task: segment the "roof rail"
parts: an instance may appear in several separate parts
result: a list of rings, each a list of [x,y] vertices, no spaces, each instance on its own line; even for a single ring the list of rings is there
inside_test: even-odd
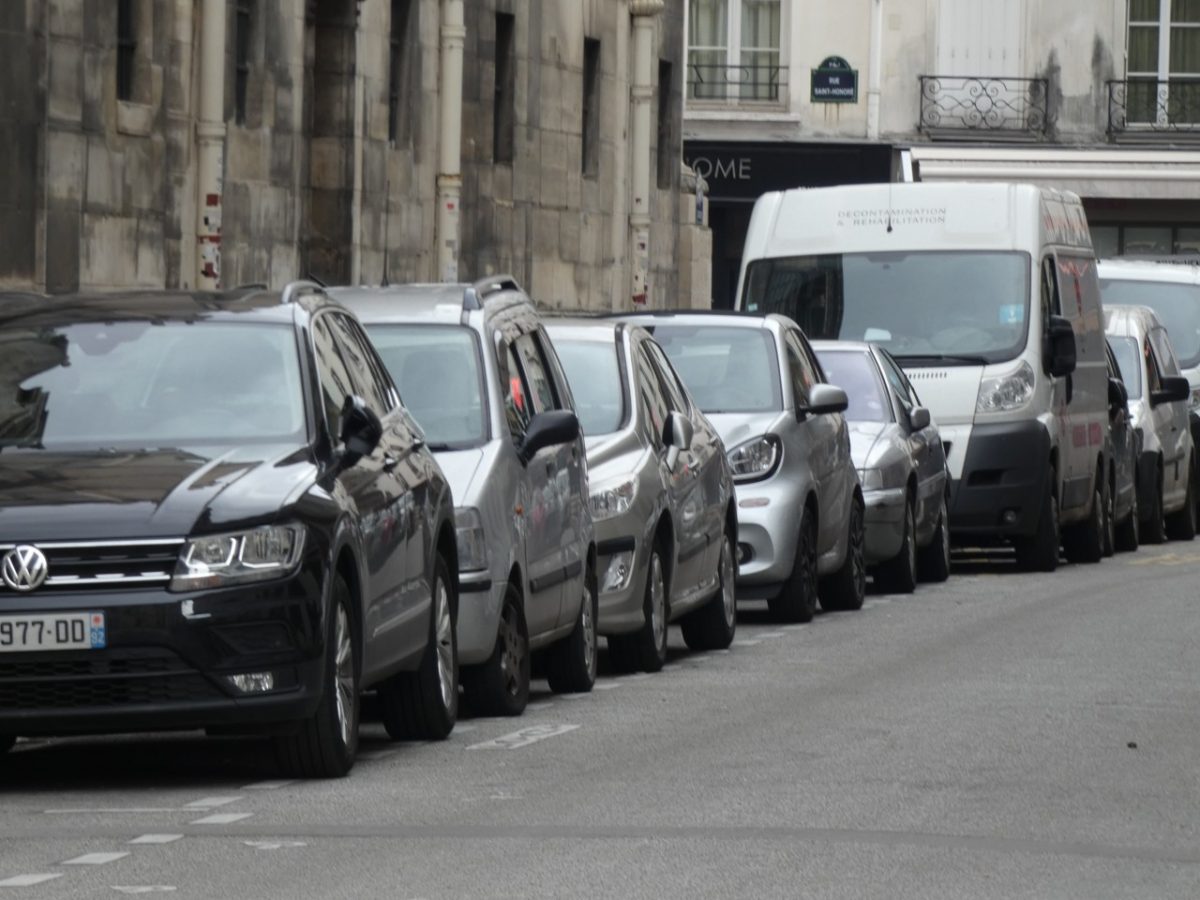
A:
[[[307,294],[323,292],[323,286],[314,281],[302,279],[290,282],[284,288],[282,293],[281,302],[285,304],[292,303]]]
[[[504,291],[521,291],[520,286],[513,275],[501,274],[478,280],[467,288],[464,293],[463,306],[464,310],[476,310],[482,308],[482,300],[492,294]]]

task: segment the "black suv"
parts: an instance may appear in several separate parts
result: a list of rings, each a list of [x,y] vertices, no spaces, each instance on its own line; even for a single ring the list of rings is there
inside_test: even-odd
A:
[[[445,479],[356,318],[303,281],[282,291],[170,292],[60,297],[0,294],[0,754],[22,736],[197,728],[222,733],[271,734],[282,770],[310,778],[343,775],[355,761],[361,690],[376,688],[383,722],[392,737],[445,738],[456,722],[458,685],[455,627],[458,570],[452,498]]]

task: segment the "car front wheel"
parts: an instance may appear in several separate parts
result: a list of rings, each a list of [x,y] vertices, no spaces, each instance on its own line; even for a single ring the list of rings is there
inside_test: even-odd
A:
[[[808,623],[814,618],[817,602],[818,582],[817,573],[816,524],[811,510],[806,506],[802,512],[792,572],[778,594],[768,600],[768,609],[772,616],[782,621],[794,623]]]
[[[853,611],[861,609],[865,599],[866,581],[865,550],[865,528],[864,505],[861,497],[855,494],[850,512],[846,555],[842,566],[838,571],[824,579],[821,585],[820,602],[825,611]]]
[[[736,594],[735,590],[736,570],[734,559],[734,538],[728,530],[724,534],[718,570],[718,590],[706,604],[681,620],[681,628],[684,640],[689,649],[697,651],[726,649],[732,644],[736,631]]]
[[[652,552],[647,569],[647,581],[644,596],[644,610],[645,620],[641,629],[633,634],[610,636],[607,640],[610,658],[615,668],[621,671],[632,671],[639,668],[647,672],[659,672],[667,659],[668,633],[667,585],[661,548],[656,546]]]
[[[904,528],[900,551],[896,556],[880,565],[876,572],[876,584],[888,593],[912,593],[915,589],[917,581],[916,517],[913,496],[907,498],[904,513]]]
[[[511,582],[507,587],[497,631],[496,643],[491,657],[481,665],[464,668],[462,674],[466,693],[474,712],[489,716],[516,716],[521,714],[527,705],[530,687],[530,655],[520,593]]]
[[[547,655],[546,675],[551,690],[557,693],[587,693],[592,690],[596,679],[598,659],[598,641],[596,627],[598,608],[596,581],[593,566],[589,563],[583,584],[583,595],[578,618],[571,634],[551,647]]]
[[[939,512],[939,516],[933,539],[929,545],[920,551],[918,561],[921,580],[938,583],[946,581],[950,575],[951,561],[951,546],[948,519],[948,503],[943,495]]]

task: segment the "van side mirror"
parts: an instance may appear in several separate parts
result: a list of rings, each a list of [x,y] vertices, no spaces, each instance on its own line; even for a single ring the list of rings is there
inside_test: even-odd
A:
[[[342,462],[347,467],[355,464],[362,458],[371,454],[382,440],[383,432],[382,424],[377,414],[371,410],[364,399],[356,395],[346,396],[341,412],[340,440],[344,447]]]
[[[928,409],[920,406],[912,407],[908,417],[911,431],[920,431],[928,427],[931,422],[931,415]]]
[[[1190,398],[1190,385],[1187,378],[1182,376],[1166,376],[1161,379],[1161,385],[1159,390],[1151,392],[1150,399],[1151,406],[1156,406],[1164,403],[1185,401]]]
[[[1043,360],[1046,373],[1053,377],[1062,377],[1072,374],[1076,367],[1076,343],[1074,330],[1069,320],[1059,316],[1051,316],[1044,340]]]
[[[552,410],[535,415],[529,423],[524,436],[517,450],[519,458],[523,465],[528,463],[542,449],[574,442],[580,436],[580,425],[575,413],[568,410]]]
[[[1108,402],[1110,414],[1115,414],[1120,411],[1127,409],[1128,398],[1128,394],[1124,384],[1119,378],[1108,378]]]
[[[844,390],[833,385],[825,384],[817,384],[812,387],[809,394],[809,403],[805,406],[797,406],[797,412],[802,419],[805,414],[817,414],[815,415],[843,412],[848,408],[848,398]]]

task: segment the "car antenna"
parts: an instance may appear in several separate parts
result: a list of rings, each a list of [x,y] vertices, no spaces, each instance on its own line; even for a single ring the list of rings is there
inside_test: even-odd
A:
[[[390,204],[391,197],[390,192],[390,178],[388,178],[385,184],[384,236],[383,261],[383,268],[381,282],[381,287],[389,287],[388,271],[389,263],[389,242]]]
[[[327,287],[327,284],[321,279],[316,276],[310,272],[305,275],[305,278],[323,288]]]
[[[889,179],[888,186],[888,206],[886,232],[890,234],[893,232],[892,217],[893,193],[893,181]]]

